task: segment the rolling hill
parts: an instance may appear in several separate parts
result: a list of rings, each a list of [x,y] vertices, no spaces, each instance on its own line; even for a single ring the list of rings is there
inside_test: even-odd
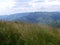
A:
[[[1,18],[0,19],[4,21],[20,21],[30,23],[34,23],[46,25],[56,26],[60,27],[60,12],[30,12],[28,13],[19,13],[13,14],[6,16],[8,15],[4,16],[0,16]]]
[[[19,13],[8,15],[0,16],[0,45],[60,45],[60,14],[59,12],[32,12],[28,13]],[[58,26],[59,28],[57,28]],[[53,26],[55,27],[52,27]]]

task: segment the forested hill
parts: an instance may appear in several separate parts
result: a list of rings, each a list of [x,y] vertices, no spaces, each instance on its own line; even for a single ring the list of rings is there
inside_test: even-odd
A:
[[[0,20],[5,21],[17,21],[29,23],[33,23],[46,25],[58,27],[60,27],[60,12],[30,12],[28,13],[19,13],[8,15],[0,16]]]

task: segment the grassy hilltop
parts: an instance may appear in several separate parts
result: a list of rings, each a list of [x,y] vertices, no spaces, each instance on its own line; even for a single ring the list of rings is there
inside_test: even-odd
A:
[[[18,22],[0,22],[0,45],[60,45],[60,29],[58,28],[51,27],[45,26],[40,25],[40,26],[36,24],[32,24],[24,23],[20,22],[22,23]]]

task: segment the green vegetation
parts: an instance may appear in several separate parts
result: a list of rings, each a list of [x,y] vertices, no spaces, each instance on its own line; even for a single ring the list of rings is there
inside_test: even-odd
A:
[[[30,24],[26,23],[28,24],[25,23],[13,22],[12,22],[0,22],[0,45],[60,45],[60,29],[58,28],[56,28],[45,26],[40,25],[40,26],[36,24]]]

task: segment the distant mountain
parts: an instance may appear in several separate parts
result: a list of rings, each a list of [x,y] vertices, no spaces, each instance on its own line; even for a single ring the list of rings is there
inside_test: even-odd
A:
[[[0,20],[5,21],[12,21],[18,18],[22,18],[21,17],[29,15],[29,13],[15,13],[17,14],[13,14],[0,16]]]
[[[24,22],[31,23],[44,24],[56,26],[55,25],[57,26],[57,23],[60,27],[60,12],[31,12],[29,13],[19,13],[13,14],[6,16],[8,15],[4,16],[0,16],[0,19],[4,21],[20,21]]]

